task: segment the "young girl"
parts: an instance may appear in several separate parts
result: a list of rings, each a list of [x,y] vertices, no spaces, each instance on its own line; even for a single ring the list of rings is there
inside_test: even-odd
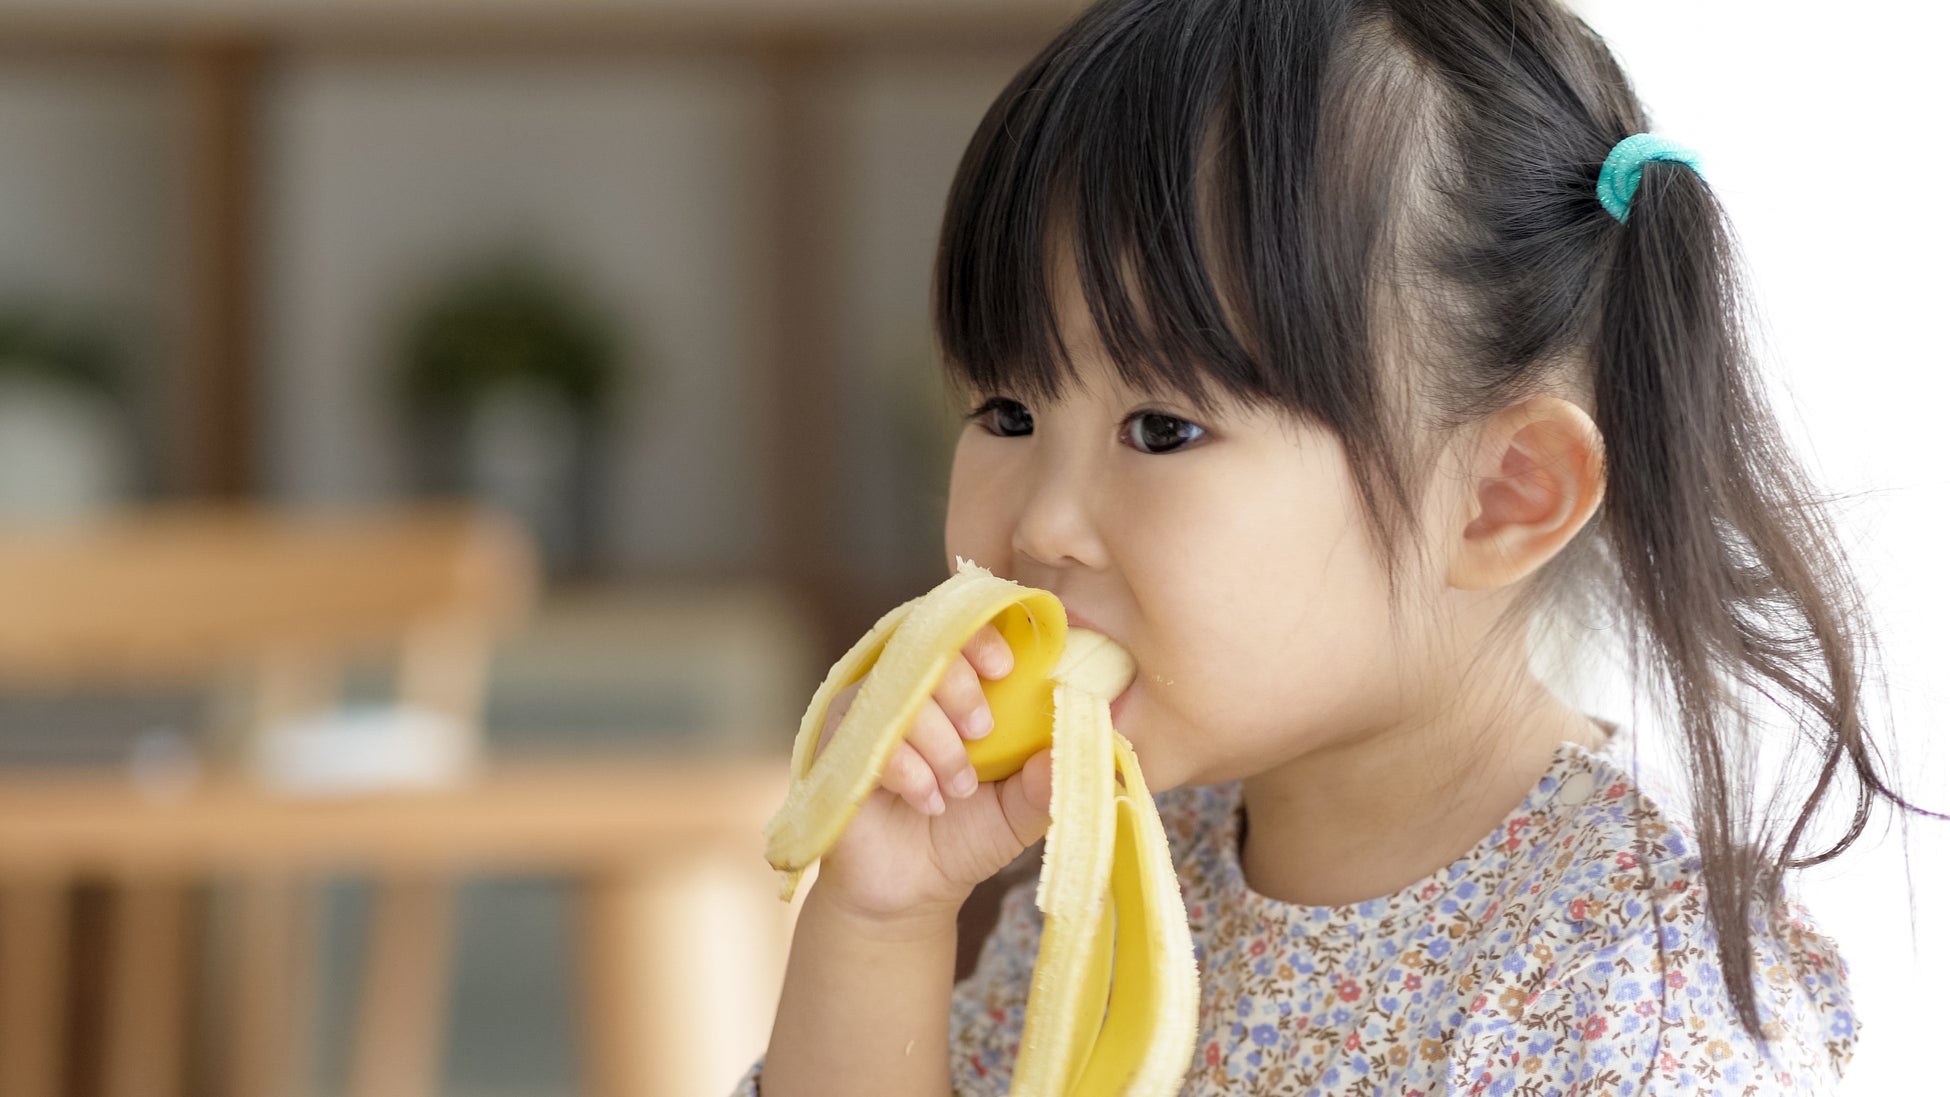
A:
[[[1840,956],[1782,891],[1784,869],[1833,857],[1859,836],[1876,797],[1894,801],[1862,725],[1859,663],[1871,641],[1837,542],[1763,403],[1747,351],[1730,232],[1695,159],[1657,138],[1606,44],[1553,0],[1104,0],[1086,11],[1004,89],[970,143],[948,201],[934,285],[936,331],[969,415],[952,468],[944,549],[1062,598],[1072,623],[1103,631],[1134,655],[1139,675],[1113,708],[1164,817],[1198,953],[1202,1028],[1184,1094],[1775,1093],[1826,1089],[1849,1062],[1857,1028]],[[979,632],[934,692],[876,791],[823,862],[800,914],[771,1042],[738,1094],[1005,1095],[1041,933],[1032,878],[1010,888],[972,976],[952,984],[957,910],[974,887],[1020,856],[1048,827],[1048,753],[1008,780],[976,786],[961,741],[987,730],[978,678],[1007,674],[1010,654],[992,628]],[[1640,782],[1630,732],[1568,706],[1530,672],[1529,628],[1545,616],[1593,625],[1609,609],[1657,680],[1683,743],[1691,797],[1676,803]],[[1799,730],[1805,783],[1755,787],[1756,692]],[[1839,799],[1843,825],[1816,836],[1817,807]]]

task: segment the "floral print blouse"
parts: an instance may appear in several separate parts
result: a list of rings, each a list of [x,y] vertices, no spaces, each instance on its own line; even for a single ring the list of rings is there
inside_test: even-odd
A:
[[[1257,894],[1244,882],[1239,861],[1240,782],[1184,787],[1155,794],[1179,875],[1200,973],[1200,1035],[1181,1096],[1233,1095],[1370,1095],[1771,1094],[1828,1092],[1850,1058],[1858,1030],[1839,953],[1792,901],[1753,923],[1754,982],[1765,1042],[1753,1040],[1741,1026],[1721,979],[1694,840],[1609,754],[1564,742],[1527,798],[1464,857],[1390,896],[1342,906],[1297,906]],[[950,1015],[950,1081],[957,1097],[1007,1095],[1041,930],[1033,877],[1008,890],[973,973],[954,987]],[[759,1097],[763,1057],[739,1081],[733,1097]]]

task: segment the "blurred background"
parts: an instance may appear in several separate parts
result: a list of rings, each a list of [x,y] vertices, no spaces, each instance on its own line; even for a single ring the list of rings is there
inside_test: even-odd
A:
[[[940,525],[955,424],[935,369],[925,298],[941,204],[961,149],[993,95],[1080,4],[1070,0],[526,0],[329,3],[324,0],[0,0],[0,606],[0,959],[0,1093],[674,1094],[725,1093],[766,1042],[793,916],[759,850],[800,713],[827,666],[885,610],[945,577]],[[1838,508],[1889,654],[1886,709],[1909,792],[1940,808],[1950,799],[1950,751],[1934,733],[1946,595],[1935,567],[1950,490],[1932,447],[1950,354],[1926,325],[1945,292],[1946,229],[1927,199],[1947,164],[1933,134],[1946,104],[1907,6],[1843,27],[1777,5],[1583,0],[1572,5],[1614,43],[1663,131],[1696,147],[1744,238],[1781,414]],[[1950,837],[1918,824],[1906,845],[1879,827],[1851,854],[1803,877],[1804,898],[1849,956],[1864,1027],[1851,1092],[1938,1084],[1922,987],[1950,981]],[[1644,726],[1615,669],[1593,657],[1560,675],[1594,712]]]

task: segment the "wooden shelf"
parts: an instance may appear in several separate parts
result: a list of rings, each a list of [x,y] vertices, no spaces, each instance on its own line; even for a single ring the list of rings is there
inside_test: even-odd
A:
[[[343,871],[375,883],[345,1093],[394,1097],[436,1093],[452,952],[452,884],[462,876],[496,871],[559,875],[573,889],[576,981],[586,1091],[604,1097],[706,1092],[745,1061],[746,1047],[725,1042],[726,1027],[747,1029],[742,1042],[763,1038],[749,1019],[763,1015],[781,978],[790,927],[808,889],[784,905],[763,856],[763,823],[783,799],[790,765],[784,755],[714,760],[666,758],[499,761],[452,788],[322,798],[281,795],[230,777],[206,779],[173,795],[146,794],[115,773],[79,772],[0,778],[0,951],[11,963],[0,993],[0,1086],[10,1095],[54,1097],[62,1071],[79,1077],[80,1062],[106,1062],[111,1075],[144,1081],[124,1089],[176,1093],[184,1038],[180,1007],[192,975],[190,884],[213,878],[241,886],[234,981],[216,991],[228,1001],[224,1085],[192,1090],[242,1096],[276,1092],[307,1051],[318,954],[304,943],[316,921],[317,875]],[[70,884],[105,880],[118,896],[107,1025],[75,1039],[75,1061],[56,1065],[68,995],[66,905]],[[705,977],[724,983],[724,993],[700,1009],[693,988]],[[700,1063],[700,1047],[719,1055]]]
[[[614,757],[493,761],[476,778],[449,788],[324,796],[284,794],[232,776],[207,776],[176,794],[146,793],[118,772],[58,772],[0,777],[0,877],[178,878],[195,873],[251,870],[461,874],[472,871],[564,872],[641,864],[712,849],[763,856],[762,826],[783,800],[790,766],[783,754],[744,758]]]

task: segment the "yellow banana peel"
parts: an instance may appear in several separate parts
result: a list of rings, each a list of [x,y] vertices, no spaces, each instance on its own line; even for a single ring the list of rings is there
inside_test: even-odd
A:
[[[1136,669],[1128,653],[1099,632],[1069,628],[1061,601],[1048,591],[1022,586],[958,557],[956,573],[932,590],[888,612],[830,669],[805,712],[794,745],[787,799],[765,828],[767,861],[781,874],[781,899],[790,902],[804,869],[828,851],[878,784],[885,767],[949,663],[983,625],[993,622],[1014,653],[1014,668],[1002,680],[980,680],[996,724],[988,736],[963,743],[981,781],[1013,776],[1035,752],[1051,749],[1051,817],[1035,899],[1044,921],[1010,1093],[1014,1097],[1161,1097],[1178,1092],[1196,1043],[1199,994],[1195,956],[1165,833],[1129,742],[1110,723],[1109,702],[1128,685]],[[833,695],[863,678],[860,691],[823,750],[818,743]]]

